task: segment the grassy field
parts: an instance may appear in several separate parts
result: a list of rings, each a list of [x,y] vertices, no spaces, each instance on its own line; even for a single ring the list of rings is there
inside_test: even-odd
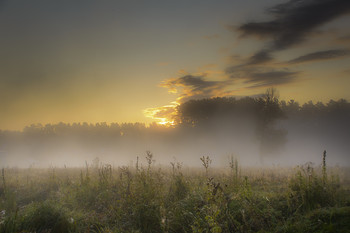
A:
[[[198,165],[203,168],[190,168],[178,162],[171,163],[168,167],[156,165],[152,154],[148,153],[142,160],[145,166],[138,162],[133,166],[113,167],[97,160],[81,168],[3,168],[0,192],[0,232],[172,232],[350,232],[350,209],[349,168],[327,167],[325,161],[319,167],[307,164],[293,168],[272,167],[268,168],[255,168],[241,167],[236,159],[232,158],[225,168],[212,168],[209,156],[198,159]]]

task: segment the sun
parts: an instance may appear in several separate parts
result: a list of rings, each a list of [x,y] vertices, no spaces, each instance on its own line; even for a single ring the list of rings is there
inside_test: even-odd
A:
[[[166,118],[160,118],[158,122],[156,122],[157,124],[165,126],[171,126],[175,125],[174,120],[172,120],[172,121]]]
[[[176,110],[177,104],[173,104],[171,105],[167,105],[160,107],[152,108],[148,108],[143,111],[144,115],[149,118],[151,118],[159,125],[167,126],[171,126],[175,125],[175,121],[173,120],[176,113]]]

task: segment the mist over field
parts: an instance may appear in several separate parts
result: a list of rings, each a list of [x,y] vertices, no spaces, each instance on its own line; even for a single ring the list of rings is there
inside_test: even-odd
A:
[[[316,165],[320,165],[323,151],[327,149],[329,165],[350,166],[349,156],[350,146],[348,139],[350,135],[350,104],[344,100],[334,101],[324,104],[320,103],[314,104],[310,102],[301,106],[293,101],[279,101],[276,97],[266,96],[254,98],[249,97],[237,99],[233,98],[218,98],[195,100],[189,101],[177,107],[177,113],[174,119],[175,125],[162,126],[154,123],[148,126],[140,123],[108,124],[104,123],[90,124],[84,123],[43,125],[39,124],[28,126],[22,132],[10,131],[1,131],[0,135],[1,161],[1,166],[36,167],[58,166],[83,166],[86,162],[91,163],[96,157],[102,162],[116,166],[127,165],[134,165],[138,156],[141,163],[145,163],[146,150],[152,152],[158,164],[166,165],[175,160],[191,167],[201,166],[199,158],[203,156],[210,156],[213,161],[213,166],[228,166],[229,158],[234,155],[243,166],[292,166],[312,162]]]

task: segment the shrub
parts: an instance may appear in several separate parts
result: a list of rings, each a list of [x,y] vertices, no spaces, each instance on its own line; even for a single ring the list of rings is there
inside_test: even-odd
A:
[[[28,207],[26,211],[20,224],[20,229],[23,231],[46,232],[58,233],[65,232],[70,232],[74,230],[73,222],[64,209],[56,206],[49,202],[44,202],[39,204],[32,204],[32,206]]]

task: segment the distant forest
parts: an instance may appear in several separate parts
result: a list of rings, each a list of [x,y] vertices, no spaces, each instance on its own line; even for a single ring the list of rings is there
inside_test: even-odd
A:
[[[350,137],[350,103],[343,98],[337,101],[331,100],[327,103],[318,102],[314,103],[310,101],[302,105],[293,100],[287,101],[281,101],[276,97],[274,89],[269,89],[264,96],[255,98],[249,97],[242,98],[226,97],[221,97],[197,100],[191,100],[182,104],[177,107],[177,113],[174,118],[175,126],[164,126],[153,123],[148,126],[142,123],[116,123],[108,124],[103,122],[94,124],[83,123],[35,124],[26,127],[21,131],[0,131],[0,154],[2,158],[14,154],[24,153],[37,159],[54,148],[62,150],[62,148],[75,148],[74,153],[79,154],[89,151],[94,156],[103,153],[114,153],[113,151],[120,153],[140,147],[140,150],[168,146],[172,148],[186,145],[200,147],[194,143],[197,139],[203,137],[208,141],[214,141],[219,148],[224,148],[232,142],[241,140],[242,142],[253,141],[259,144],[259,152],[261,157],[268,156],[273,156],[281,151],[288,140],[288,135],[297,137],[310,138],[323,142],[336,140],[341,146],[348,144],[345,139]]]

